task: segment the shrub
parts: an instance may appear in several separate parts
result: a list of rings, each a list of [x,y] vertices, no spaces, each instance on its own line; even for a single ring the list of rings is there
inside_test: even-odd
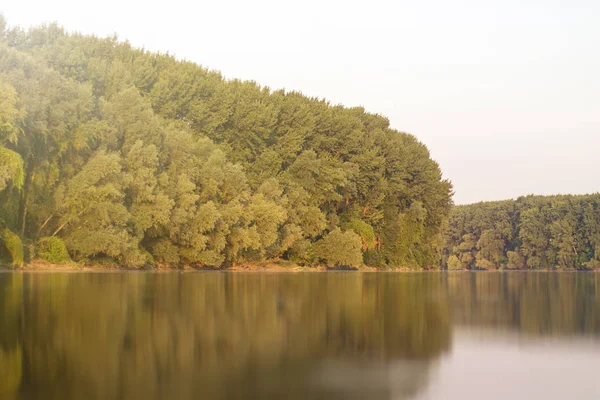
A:
[[[453,255],[448,258],[448,270],[459,270],[466,269],[464,265],[459,259],[456,255]]]
[[[375,248],[376,242],[376,238],[373,227],[367,223],[359,219],[355,218],[351,218],[350,220],[343,224],[343,228],[347,230],[352,230],[357,233],[360,237],[362,242],[362,249],[364,250],[371,249]]]
[[[343,232],[338,228],[332,231],[323,239],[316,243],[315,248],[315,252],[318,257],[323,260],[329,265],[338,266],[358,267],[362,265],[363,259],[361,250],[362,244],[360,236],[354,232],[350,230]]]
[[[523,257],[521,255],[519,251],[509,251],[507,252],[508,262],[507,267],[510,269],[524,269],[525,267],[525,261]]]
[[[23,161],[19,154],[0,146],[0,191],[5,189],[12,180],[12,185],[18,188],[22,187],[24,176],[23,165]]]
[[[288,259],[300,265],[310,266],[316,263],[314,247],[310,241],[306,239],[302,240],[298,240],[292,245],[288,251]]]
[[[386,261],[384,252],[376,249],[367,249],[363,254],[363,261],[366,266],[380,268],[385,269],[390,268]]]
[[[72,261],[68,253],[67,249],[63,240],[57,237],[44,237],[38,242],[36,250],[36,256],[41,259],[55,264],[66,264],[72,262]]]
[[[6,228],[0,231],[0,241],[3,245],[3,249],[0,249],[0,253],[5,253],[0,255],[0,256],[10,263],[14,267],[21,267],[24,262],[24,250],[22,242],[18,235]]]
[[[585,263],[584,262],[584,267],[588,269],[600,269],[600,261],[596,259],[591,259],[591,260]]]
[[[178,248],[174,245],[168,240],[162,240],[155,242],[152,246],[152,254],[154,255],[154,259],[157,261],[171,266],[178,265],[181,261]]]
[[[140,247],[140,248],[128,250],[123,258],[123,263],[125,267],[132,268],[139,268],[154,265],[154,259],[150,253],[144,249]]]

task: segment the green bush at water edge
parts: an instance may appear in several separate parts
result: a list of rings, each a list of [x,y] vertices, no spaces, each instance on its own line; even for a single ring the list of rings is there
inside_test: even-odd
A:
[[[332,231],[323,239],[318,242],[315,247],[315,252],[317,256],[323,260],[330,266],[343,266],[358,267],[362,265],[363,259],[361,250],[362,244],[360,236],[351,230],[344,232],[341,229],[337,228]]]
[[[22,242],[18,235],[6,228],[0,231],[0,242],[3,248],[0,248],[0,259],[4,260],[9,262],[11,266],[16,267],[21,267],[24,262],[24,251]]]
[[[43,237],[38,243],[36,247],[36,256],[41,259],[55,264],[64,264],[72,262],[68,252],[65,244],[62,239],[55,237]]]

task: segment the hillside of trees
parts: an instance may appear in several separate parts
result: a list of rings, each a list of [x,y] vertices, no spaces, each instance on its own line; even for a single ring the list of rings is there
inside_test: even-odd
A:
[[[445,243],[441,267],[451,269],[600,269],[600,194],[579,196],[530,196],[508,201],[492,202],[453,207],[445,235]]]
[[[218,73],[170,56],[137,49],[116,39],[70,34],[53,24],[28,30],[9,28],[0,16],[0,259],[16,267],[36,257],[55,263],[68,262],[144,267],[160,265],[222,268],[237,263],[277,259],[288,260],[302,265],[327,264],[333,266],[423,267],[438,265],[442,247],[441,229],[451,208],[452,188],[425,147],[414,136],[391,129],[387,119],[358,108],[345,108],[295,92],[273,91],[256,83],[225,79]]]

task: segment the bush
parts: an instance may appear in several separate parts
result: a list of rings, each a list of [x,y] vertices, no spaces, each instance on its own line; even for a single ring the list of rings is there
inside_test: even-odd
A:
[[[459,259],[456,255],[453,255],[448,258],[447,266],[448,264],[448,270],[461,270],[466,269],[464,265]]]
[[[79,261],[80,265],[86,265],[98,267],[102,268],[115,269],[120,267],[120,263],[115,259],[109,256],[103,255],[98,255],[91,257],[87,258],[83,258]]]
[[[585,263],[584,262],[584,267],[588,269],[592,269],[597,270],[595,269],[600,269],[600,261],[596,259],[593,259],[589,261]]]
[[[519,251],[509,251],[507,252],[508,262],[507,267],[510,269],[524,269],[525,267],[525,261],[523,257],[521,255]]]
[[[23,161],[20,155],[15,152],[0,146],[0,167],[0,192],[10,185],[9,184],[12,180],[12,185],[18,188],[22,187],[24,176],[23,165]]]
[[[0,241],[2,244],[3,249],[0,249],[0,257],[9,263],[14,267],[21,267],[24,262],[24,250],[22,242],[18,235],[6,228],[0,231]]]
[[[359,219],[355,218],[351,218],[351,219],[343,224],[342,227],[347,230],[352,230],[357,233],[360,237],[362,242],[362,246],[363,250],[375,248],[376,242],[376,236],[373,227],[367,223]]]
[[[41,259],[55,264],[66,264],[72,262],[72,261],[68,253],[67,249],[63,240],[57,237],[44,237],[38,242],[36,250],[36,256]]]
[[[154,259],[150,253],[141,247],[128,250],[123,258],[123,263],[125,267],[132,268],[141,268],[147,266],[151,266],[155,264]]]
[[[154,259],[162,264],[166,264],[170,266],[174,266],[180,264],[181,258],[180,260],[179,249],[168,240],[162,240],[155,242],[152,246],[152,254],[154,255]]]
[[[310,241],[306,239],[302,240],[298,240],[292,245],[288,251],[288,259],[300,265],[309,266],[314,265],[316,261],[314,247]]]
[[[363,255],[364,265],[371,267],[383,268],[387,268],[387,266],[382,252],[375,249],[366,249]]]
[[[361,266],[363,262],[362,251],[361,253],[362,242],[360,236],[354,232],[350,230],[343,232],[338,228],[332,231],[323,239],[316,243],[315,248],[316,255],[327,263],[327,265],[357,267]]]

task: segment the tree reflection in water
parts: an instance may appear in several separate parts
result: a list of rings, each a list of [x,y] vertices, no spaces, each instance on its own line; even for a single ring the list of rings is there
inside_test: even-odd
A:
[[[392,392],[410,395],[425,384],[430,363],[449,348],[451,339],[448,308],[442,292],[443,279],[414,275],[408,279],[397,275],[355,274],[231,274],[227,273],[165,274],[133,273],[33,274],[0,274],[2,317],[0,335],[3,391],[17,398],[39,397],[54,398],[251,398],[349,398],[353,397],[389,398]]]
[[[254,398],[319,399],[339,398],[410,399],[428,386],[433,366],[451,347],[452,325],[501,328],[537,335],[597,335],[600,331],[600,302],[598,278],[595,274],[531,274],[419,273],[411,274],[309,273],[287,274],[204,273],[1,273],[0,278],[0,388],[2,398],[162,399],[167,398],[250,399]]]

